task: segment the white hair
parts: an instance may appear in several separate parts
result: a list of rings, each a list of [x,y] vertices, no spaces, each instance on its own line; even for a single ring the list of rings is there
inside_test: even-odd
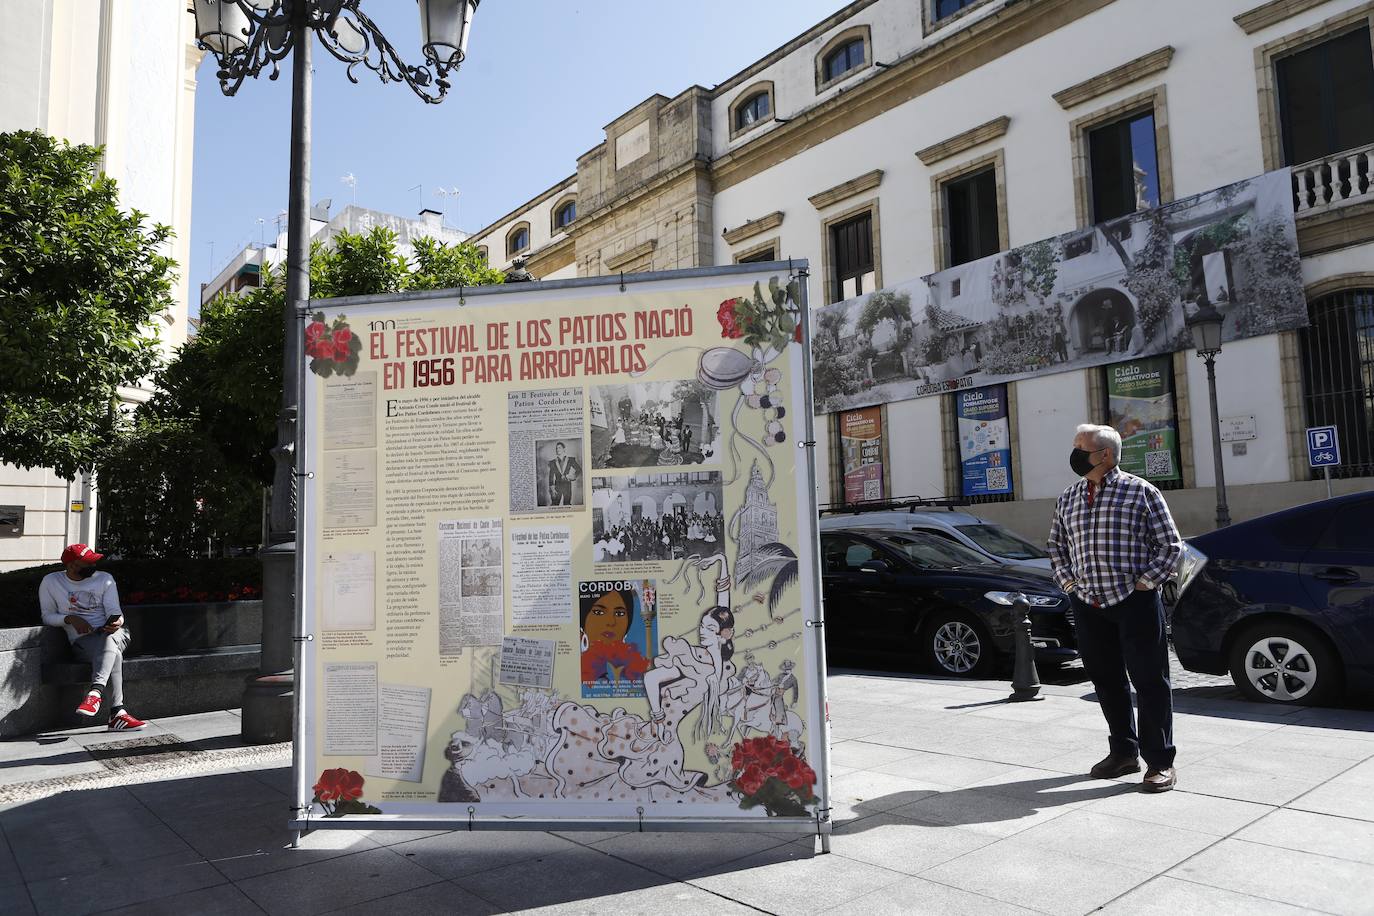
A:
[[[1122,447],[1122,441],[1119,433],[1114,427],[1092,424],[1080,424],[1076,429],[1075,438],[1080,435],[1087,434],[1091,435],[1093,444],[1099,449],[1110,449],[1114,462],[1119,461]]]

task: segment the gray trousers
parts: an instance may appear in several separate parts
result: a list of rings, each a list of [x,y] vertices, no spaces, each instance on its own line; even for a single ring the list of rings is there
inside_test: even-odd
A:
[[[106,708],[115,709],[123,706],[122,681],[122,655],[130,639],[128,628],[122,628],[111,634],[95,631],[77,638],[72,645],[78,657],[90,662],[93,670],[92,683],[103,687]]]

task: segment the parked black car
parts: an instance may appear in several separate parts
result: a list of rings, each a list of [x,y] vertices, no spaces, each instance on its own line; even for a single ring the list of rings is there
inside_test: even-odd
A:
[[[1031,567],[1009,567],[934,533],[854,528],[821,531],[827,650],[832,654],[877,654],[902,657],[938,673],[962,676],[988,676],[1000,659],[1012,653],[1012,596],[1020,591],[1031,601],[1032,633],[1040,661],[1066,662],[1077,656],[1070,602],[1045,571]]]
[[[1230,673],[1237,687],[1252,700],[1319,705],[1338,700],[1347,688],[1363,693],[1374,691],[1374,493],[1363,493],[1327,500],[1275,513],[1190,539],[1190,561],[1202,567],[1183,587],[1172,612],[1172,636],[1179,660],[1185,669],[1216,674]]]

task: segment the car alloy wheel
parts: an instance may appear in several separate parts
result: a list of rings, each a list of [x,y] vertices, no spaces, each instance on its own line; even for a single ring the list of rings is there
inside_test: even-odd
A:
[[[1319,672],[1314,656],[1299,640],[1286,636],[1266,636],[1253,643],[1246,651],[1244,664],[1247,681],[1264,696],[1279,702],[1296,702],[1309,695],[1316,686]]]
[[[982,641],[977,632],[968,624],[960,620],[949,620],[940,625],[932,634],[932,648],[934,657],[938,665],[947,671],[956,674],[968,674],[976,667],[982,655]]]

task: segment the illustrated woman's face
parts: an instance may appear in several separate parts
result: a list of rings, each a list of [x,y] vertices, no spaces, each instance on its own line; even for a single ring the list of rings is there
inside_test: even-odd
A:
[[[733,639],[734,631],[732,627],[722,630],[718,621],[709,616],[702,619],[699,629],[699,643],[704,646],[714,646],[723,641]]]
[[[611,592],[599,598],[592,606],[585,621],[585,631],[591,643],[622,642],[630,627],[629,610],[619,592]]]

